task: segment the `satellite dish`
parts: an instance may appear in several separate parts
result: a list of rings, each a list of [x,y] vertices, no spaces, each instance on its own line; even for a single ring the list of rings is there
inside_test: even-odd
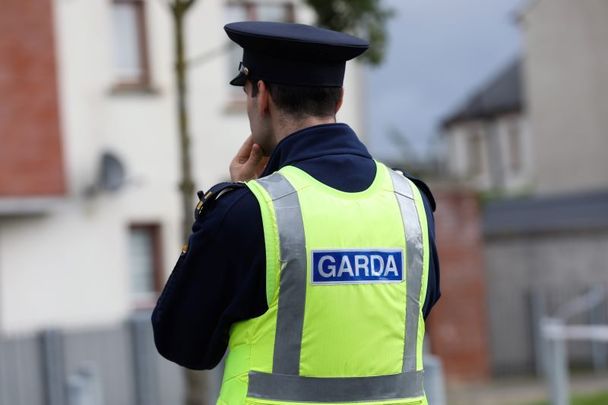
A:
[[[97,188],[101,190],[113,192],[118,191],[125,183],[125,169],[123,164],[117,156],[110,152],[104,152],[101,157],[101,162],[96,183]]]

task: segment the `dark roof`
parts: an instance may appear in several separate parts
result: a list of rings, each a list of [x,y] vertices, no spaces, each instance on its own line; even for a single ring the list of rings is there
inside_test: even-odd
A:
[[[524,102],[522,88],[522,83],[521,62],[519,58],[512,62],[495,77],[484,86],[468,98],[466,102],[453,113],[443,120],[442,125],[444,128],[458,122],[466,121],[476,119],[487,119],[508,112],[521,111]]]
[[[487,204],[484,210],[484,233],[488,236],[503,236],[551,232],[590,231],[595,230],[608,230],[608,191],[601,192],[561,196],[500,201]]]

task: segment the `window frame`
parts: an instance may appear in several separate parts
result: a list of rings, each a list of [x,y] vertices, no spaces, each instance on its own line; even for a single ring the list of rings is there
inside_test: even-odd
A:
[[[123,80],[114,78],[115,82],[112,88],[113,92],[145,91],[151,89],[151,77],[149,57],[149,48],[148,33],[146,13],[147,12],[145,0],[111,0],[111,5],[126,4],[132,5],[135,8],[136,16],[137,42],[140,61],[141,74],[137,80]],[[113,46],[116,46],[115,39],[113,39]],[[116,61],[113,61],[113,68],[115,68]],[[112,30],[116,29],[112,26]]]
[[[257,7],[260,5],[269,5],[284,6],[287,18],[284,22],[291,23],[295,23],[295,5],[293,1],[286,0],[284,1],[276,1],[260,0],[254,1],[250,0],[242,1],[234,0],[230,0],[226,2],[225,6],[228,7],[243,6],[246,10],[246,17],[248,21],[258,21],[257,14]]]
[[[163,286],[163,264],[162,241],[162,227],[160,223],[156,222],[132,222],[128,224],[129,244],[132,230],[145,230],[151,235],[152,243],[152,253],[153,291],[149,298],[142,298],[133,293],[131,269],[130,262],[128,267],[129,281],[128,289],[131,305],[136,309],[146,309],[153,308]]]
[[[468,159],[467,170],[467,175],[471,178],[476,178],[482,175],[484,171],[483,159],[484,157],[484,147],[485,135],[483,127],[480,125],[472,125],[467,135],[466,139],[467,161]]]
[[[518,117],[513,116],[508,118],[506,128],[509,157],[509,166],[510,172],[514,175],[519,175],[522,171],[523,167],[522,154],[523,156],[521,123],[519,122]]]

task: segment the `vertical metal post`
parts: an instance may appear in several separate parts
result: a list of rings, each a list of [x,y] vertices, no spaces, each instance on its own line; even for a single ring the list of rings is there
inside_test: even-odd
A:
[[[547,348],[544,342],[542,332],[542,320],[546,315],[546,304],[545,295],[541,289],[537,291],[532,291],[529,295],[530,310],[532,325],[531,324],[534,354],[534,365],[536,374],[540,377],[546,377],[549,367],[548,363]]]
[[[424,387],[429,404],[436,405],[446,405],[446,401],[445,386],[443,376],[443,370],[441,360],[436,356],[431,355],[428,353],[424,353]]]
[[[42,372],[45,390],[45,403],[48,405],[62,405],[66,404],[65,380],[65,366],[64,357],[63,336],[61,332],[57,330],[46,330],[41,333],[40,337]]]
[[[550,365],[548,372],[548,376],[550,381],[550,396],[552,405],[570,405],[567,347],[564,332],[564,325],[563,321],[556,319],[546,319],[543,323],[543,333],[546,343],[549,347]]]
[[[6,374],[7,362],[5,354],[5,348],[7,344],[2,337],[0,333],[0,405],[6,405],[10,404],[8,396],[8,389],[6,386],[7,378]]]
[[[595,372],[607,369],[608,365],[608,343],[595,340],[591,340],[591,347],[592,365]],[[590,323],[596,325],[601,324],[605,324],[607,320],[606,317],[606,289],[602,286],[596,286],[598,293],[603,297],[601,302],[593,308],[591,309],[590,316]]]
[[[83,364],[76,371],[70,374],[67,378],[67,386],[68,398],[67,405],[104,405],[105,403],[102,392],[100,377],[94,365],[90,364]]]
[[[156,352],[152,344],[149,317],[149,313],[144,314],[134,314],[129,321],[132,344],[133,366],[135,383],[136,405],[157,405],[159,396],[158,389],[155,358]]]

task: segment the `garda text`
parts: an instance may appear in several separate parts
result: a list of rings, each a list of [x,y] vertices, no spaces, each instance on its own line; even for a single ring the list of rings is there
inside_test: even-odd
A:
[[[403,278],[403,250],[399,249],[390,250],[350,250],[312,251],[311,276],[312,284],[339,283],[349,284],[354,283],[374,283],[401,282]]]

